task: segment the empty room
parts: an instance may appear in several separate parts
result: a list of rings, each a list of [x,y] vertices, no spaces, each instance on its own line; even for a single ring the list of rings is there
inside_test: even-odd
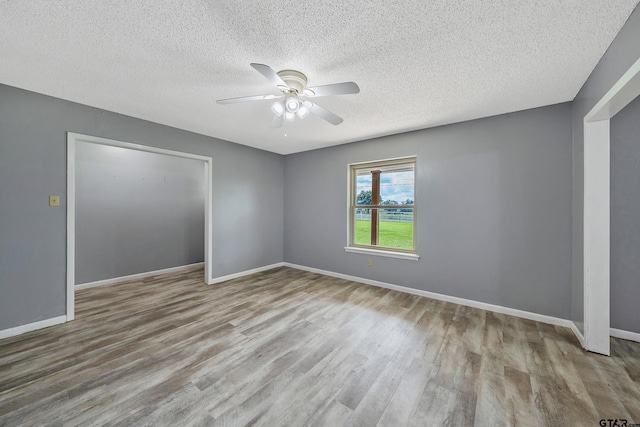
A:
[[[171,1],[143,2],[71,0],[0,2],[0,426],[437,426],[640,425],[640,0],[442,1]]]

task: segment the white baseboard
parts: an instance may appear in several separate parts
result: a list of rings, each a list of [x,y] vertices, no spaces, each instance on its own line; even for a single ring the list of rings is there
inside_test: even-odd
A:
[[[431,292],[343,274],[285,262],[281,262],[213,279],[209,284],[214,284],[283,266],[316,273],[361,283],[394,290],[406,293],[481,309],[531,320],[570,328],[584,347],[584,338],[574,323],[569,320],[481,302]],[[63,323],[67,320],[65,315],[43,320],[3,330],[0,330],[0,339],[16,336],[28,332]],[[114,283],[121,281],[183,270],[193,269],[201,267],[203,263],[194,264],[112,279],[76,285],[76,289],[81,289]],[[640,333],[611,328],[610,336],[640,343]]]
[[[638,342],[640,342],[640,333],[637,333],[618,329],[612,328],[610,328],[610,336],[627,340]]]
[[[585,340],[583,335],[580,331],[577,326],[574,322],[571,322],[571,323],[570,327],[576,337],[580,343],[582,347],[586,349],[586,347]]]
[[[0,339],[7,338],[23,334],[24,333],[64,323],[66,322],[67,318],[65,315],[39,321],[3,330],[0,330]]]
[[[180,271],[186,271],[202,267],[205,263],[201,262],[192,264],[153,271],[118,277],[80,284],[75,285],[75,289],[77,290],[112,284],[125,281],[139,279],[156,275]]]
[[[210,285],[230,280],[252,274],[268,270],[275,268],[284,266],[286,264],[281,262],[261,267],[232,274],[215,278],[208,282]]]
[[[549,324],[572,328],[573,322],[569,320],[554,317],[507,307],[460,298],[407,287],[382,282],[319,269],[284,262],[284,266],[298,269],[334,277],[361,283],[394,290],[402,292],[448,302],[513,316]]]

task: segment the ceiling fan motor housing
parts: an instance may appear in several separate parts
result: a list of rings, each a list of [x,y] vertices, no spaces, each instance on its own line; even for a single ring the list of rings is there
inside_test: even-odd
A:
[[[279,87],[283,92],[288,93],[293,93],[302,94],[307,84],[307,77],[302,73],[298,71],[294,70],[281,70],[277,74],[288,86],[288,88],[283,88]]]

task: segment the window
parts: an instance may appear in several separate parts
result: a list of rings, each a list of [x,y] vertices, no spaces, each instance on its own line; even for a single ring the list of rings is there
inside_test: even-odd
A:
[[[415,196],[415,179],[416,157],[405,158],[349,165],[350,180],[349,203],[349,245],[345,250],[353,252],[368,252],[373,251],[402,258],[418,258],[415,254],[415,219],[416,215]]]

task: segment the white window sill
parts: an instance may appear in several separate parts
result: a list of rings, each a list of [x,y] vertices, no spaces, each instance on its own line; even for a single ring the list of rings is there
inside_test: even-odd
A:
[[[382,250],[364,248],[350,247],[344,247],[345,252],[357,253],[369,255],[380,256],[394,258],[410,260],[416,261],[420,259],[419,255],[415,254],[401,252],[397,252]]]

